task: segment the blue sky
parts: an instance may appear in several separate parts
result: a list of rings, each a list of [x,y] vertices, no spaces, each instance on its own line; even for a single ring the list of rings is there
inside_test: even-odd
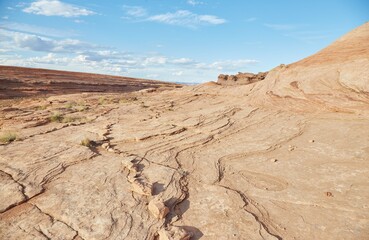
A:
[[[311,0],[307,1],[285,0],[276,1],[270,0],[249,1],[243,0],[127,0],[115,1],[79,0],[36,0],[28,1],[0,0],[0,65],[11,65],[99,73],[182,82],[201,82],[216,80],[218,74],[222,73],[253,72],[266,71],[282,63],[287,64],[308,56],[328,45],[342,35],[369,20],[369,0]]]

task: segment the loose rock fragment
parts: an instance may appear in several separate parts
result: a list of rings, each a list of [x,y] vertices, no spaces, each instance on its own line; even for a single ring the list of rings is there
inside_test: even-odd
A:
[[[138,171],[138,166],[135,162],[134,164],[133,162],[135,158],[134,156],[129,156],[131,157],[127,157],[123,158],[121,164],[122,162],[123,167],[129,170],[129,171],[136,172]]]
[[[167,229],[162,229],[158,231],[159,236],[159,240],[187,240],[191,239],[192,235],[192,233],[188,232],[184,229],[181,227],[172,226]]]
[[[112,148],[108,148],[107,151],[110,152],[114,152],[116,151]]]
[[[138,179],[134,179],[132,183],[131,182],[132,190],[132,191],[142,195],[151,196],[152,194],[152,185],[143,181]]]
[[[296,147],[291,145],[290,146],[289,144],[288,151],[292,151],[295,150]]]
[[[110,148],[110,144],[108,143],[104,143],[100,146],[103,146],[101,147],[107,150]]]
[[[149,202],[148,207],[149,210],[153,216],[159,219],[163,219],[169,212],[169,208],[164,205],[163,200],[158,198],[154,198]]]
[[[279,160],[275,158],[273,158],[269,161],[273,162],[277,162]]]

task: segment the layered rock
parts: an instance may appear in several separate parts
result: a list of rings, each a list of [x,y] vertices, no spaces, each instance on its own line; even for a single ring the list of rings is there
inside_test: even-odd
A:
[[[218,80],[217,82],[222,85],[245,85],[253,83],[264,80],[268,73],[266,72],[259,72],[258,74],[248,73],[243,73],[239,72],[238,74],[234,75],[227,75],[221,74],[218,76]]]
[[[211,83],[169,91],[98,95],[94,94],[61,95],[43,99],[27,99],[1,102],[0,127],[0,148],[0,239],[202,239],[367,239],[369,235],[369,161],[369,111],[367,69],[369,25],[366,24],[320,53],[295,64],[280,66],[269,72],[265,80],[249,85],[224,86]],[[71,122],[50,121],[50,115],[57,111]],[[14,131],[15,140],[7,141],[5,132]],[[80,143],[85,138],[94,143],[87,146]]]

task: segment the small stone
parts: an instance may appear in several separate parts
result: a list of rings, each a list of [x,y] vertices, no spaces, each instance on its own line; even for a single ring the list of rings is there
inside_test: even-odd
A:
[[[132,191],[142,195],[151,196],[152,194],[152,185],[148,183],[144,182],[143,181],[138,179],[134,179],[132,183],[131,182],[132,189],[131,189]]]
[[[316,140],[312,139],[308,141],[311,143],[314,143],[315,141]]]
[[[325,193],[327,197],[333,197],[333,194],[331,192],[327,192]]]
[[[181,227],[172,226],[167,229],[162,229],[158,231],[159,236],[159,240],[188,240],[192,237],[192,233],[188,232],[184,229]]]
[[[273,158],[269,161],[273,162],[277,162],[279,160],[275,158]]]
[[[128,169],[130,171],[137,172],[138,170],[138,166],[135,162],[134,164],[133,161],[135,158],[134,156],[130,156],[128,157],[124,157],[121,162],[124,168]]]
[[[163,219],[169,212],[169,208],[165,206],[162,199],[156,198],[154,198],[149,202],[148,207],[149,210],[153,216],[159,219]]]
[[[116,151],[112,148],[108,148],[107,151],[110,152],[114,152]]]
[[[110,148],[110,144],[108,143],[104,143],[101,145],[105,150],[106,148],[106,150]]]

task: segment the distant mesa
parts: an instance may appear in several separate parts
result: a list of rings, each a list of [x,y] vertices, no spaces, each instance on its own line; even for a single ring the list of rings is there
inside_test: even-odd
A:
[[[239,72],[238,74],[234,75],[227,75],[221,74],[218,76],[218,80],[217,82],[222,85],[245,85],[261,81],[265,79],[268,73],[269,72],[260,72],[257,74],[249,73],[245,73]]]
[[[29,68],[10,66],[0,66],[0,99],[7,99],[42,95],[47,96],[52,95],[69,94],[85,92],[96,93],[123,93],[142,90],[143,89],[170,89],[183,87],[182,85],[173,83],[144,79],[126,77],[87,73],[53,70],[33,68]]]

